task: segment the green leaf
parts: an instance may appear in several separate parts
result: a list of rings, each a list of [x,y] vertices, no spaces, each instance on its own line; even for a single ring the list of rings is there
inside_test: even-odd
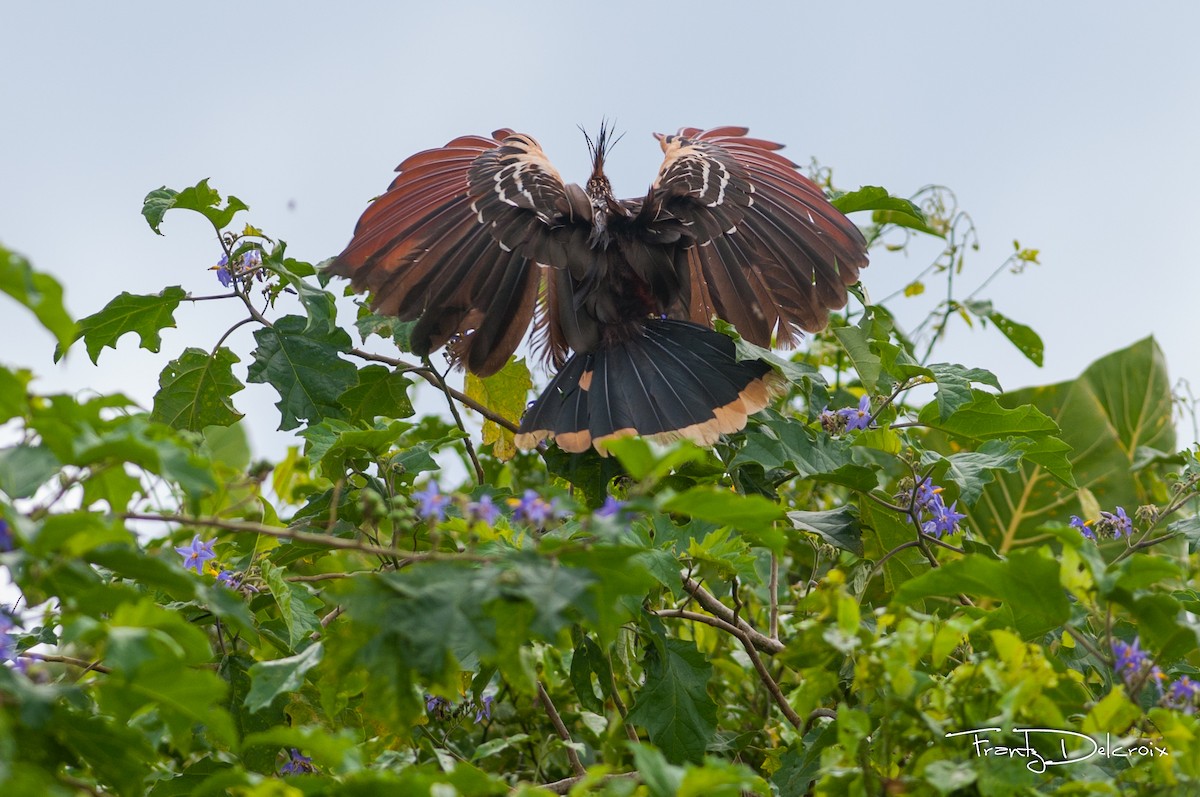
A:
[[[464,382],[466,394],[493,412],[516,423],[524,412],[529,392],[532,388],[532,379],[525,360],[513,357],[499,372],[484,378],[468,373]],[[493,454],[502,461],[507,461],[517,454],[513,432],[486,418],[483,425],[483,444],[493,444]]]
[[[949,465],[946,474],[959,488],[959,498],[965,505],[973,505],[981,495],[985,486],[994,480],[993,471],[1018,472],[1023,450],[1031,442],[1026,438],[1011,438],[1004,440],[988,440],[976,452],[962,452],[945,457],[934,451],[923,451],[921,462],[926,467],[943,461]]]
[[[972,383],[987,384],[999,390],[1001,386],[994,374],[984,369],[970,368],[955,364],[937,363],[925,367],[937,384],[936,398],[941,419],[945,419],[963,406],[974,400],[974,392],[971,387]]]
[[[294,656],[268,661],[261,661],[250,667],[249,673],[253,683],[245,701],[246,708],[251,712],[257,712],[266,707],[279,695],[286,692],[298,691],[304,684],[305,674],[318,665],[323,658],[323,647],[319,641]]]
[[[254,383],[268,383],[275,387],[282,399],[276,404],[281,414],[279,429],[286,431],[298,427],[302,418],[314,424],[325,418],[343,418],[346,414],[338,402],[339,397],[357,382],[357,368],[337,355],[351,349],[350,337],[339,328],[327,334],[306,331],[307,323],[303,317],[289,315],[278,319],[273,326],[255,331],[256,347],[253,361],[248,370],[248,381]]]
[[[301,276],[298,271],[313,273],[310,265],[283,256],[287,245],[281,241],[264,258],[262,262],[263,266],[277,275],[295,291],[305,309],[308,321],[304,331],[327,336],[336,330],[336,308],[334,296]]]
[[[953,597],[961,593],[998,599],[1003,605],[990,609],[988,616],[989,627],[1012,627],[1026,640],[1035,639],[1066,622],[1071,612],[1067,597],[1060,584],[1059,563],[1047,548],[1013,551],[1004,562],[975,555],[948,562],[904,583],[897,588],[893,603],[905,606],[918,599],[933,596]]]
[[[314,596],[301,584],[286,581],[285,571],[268,563],[263,563],[262,570],[267,586],[277,605],[287,630],[289,645],[293,650],[312,633],[320,631],[321,627],[317,612],[322,607],[322,602]]]
[[[58,347],[65,350],[76,337],[76,325],[64,308],[62,286],[51,276],[35,271],[25,258],[0,246],[0,290],[34,313],[41,325],[54,335],[58,342]]]
[[[854,554],[860,557],[864,555],[861,525],[851,506],[844,506],[834,510],[820,511],[791,511],[786,514],[794,528],[816,534],[831,545]]]
[[[707,485],[699,485],[667,500],[663,505],[664,510],[729,527],[742,531],[753,542],[770,548],[780,554],[787,541],[783,533],[775,524],[784,518],[784,510],[777,503],[758,495],[740,495],[729,490]]]
[[[56,456],[46,447],[39,445],[20,445],[0,450],[0,490],[13,499],[30,498],[35,494],[40,486],[60,472],[61,465]]]
[[[604,696],[611,693],[612,671],[606,656],[597,643],[585,634],[574,650],[571,662],[569,677],[582,707],[597,714],[605,714]],[[593,674],[600,689],[598,696],[592,682]]]
[[[882,370],[882,364],[879,356],[871,350],[866,332],[856,326],[837,327],[833,331],[845,349],[864,387],[870,392],[875,393],[877,383]]]
[[[187,294],[178,286],[172,286],[155,295],[135,295],[124,292],[107,304],[101,311],[81,319],[74,340],[83,339],[90,359],[95,363],[104,347],[116,349],[117,341],[127,333],[134,332],[138,335],[140,347],[156,353],[160,350],[161,340],[159,333],[163,328],[175,328],[174,311]],[[60,347],[55,353],[55,360],[60,360],[68,347]]]
[[[643,665],[646,674],[644,684],[638,692],[626,720],[645,728],[651,740],[663,753],[669,761],[680,763],[687,761],[699,762],[715,732],[717,707],[707,692],[707,684],[712,675],[712,667],[692,641],[680,639],[660,639],[648,647]]]
[[[164,215],[168,210],[175,209],[193,210],[206,217],[219,233],[227,227],[236,213],[249,208],[242,201],[233,196],[229,196],[225,208],[221,207],[222,199],[220,193],[208,186],[207,178],[193,186],[178,192],[164,186],[148,193],[144,200],[142,212],[152,230],[162,236],[160,228]]]
[[[768,419],[744,434],[745,443],[732,460],[730,467],[757,465],[767,470],[792,466],[800,477],[841,485],[866,492],[875,488],[879,481],[871,468],[855,462],[848,442],[811,429],[798,421],[783,418],[773,413],[764,413]]]
[[[965,306],[975,315],[986,318],[992,322],[1002,334],[1012,342],[1028,359],[1039,367],[1043,366],[1044,345],[1040,336],[1031,328],[1015,321],[995,311],[992,307],[992,303],[987,301],[965,301]]]
[[[364,460],[364,466],[382,457],[394,447],[401,435],[410,425],[401,421],[392,421],[386,424],[380,423],[373,429],[349,429],[341,422],[333,422],[336,429],[327,422],[303,430],[302,434],[307,438],[314,432],[332,428],[336,435],[332,440],[323,440],[319,447],[309,448],[309,458],[318,463],[322,474],[332,482],[345,478],[347,462],[355,459]]]
[[[381,365],[370,365],[358,370],[358,383],[339,396],[338,402],[345,410],[350,422],[372,424],[376,417],[405,418],[415,414],[407,390],[413,384],[401,371],[393,371]]]
[[[1000,474],[995,484],[987,487],[972,514],[972,523],[1004,553],[1021,539],[1036,537],[1046,521],[1063,521],[1080,511],[1075,486],[1087,487],[1105,509],[1117,506],[1133,507],[1150,502],[1146,487],[1132,469],[1141,448],[1175,451],[1175,426],[1173,417],[1171,382],[1160,348],[1149,338],[1099,359],[1074,380],[1005,394],[989,411],[999,413],[1026,412],[1032,408],[1043,421],[1061,427],[1061,431],[1035,435],[1032,429],[1013,433],[1032,438],[1032,444],[1023,450],[1023,462],[1018,474]],[[1062,479],[1069,472],[1071,480]]]
[[[32,373],[26,369],[13,370],[0,366],[0,425],[13,418],[26,416],[29,411],[29,404],[28,385],[32,378]]]
[[[170,362],[160,374],[158,391],[154,397],[151,419],[179,429],[199,431],[208,426],[230,426],[244,416],[232,404],[231,396],[245,387],[233,374],[232,365],[240,360],[230,349],[221,347],[211,354],[197,348],[187,348],[180,357]]]

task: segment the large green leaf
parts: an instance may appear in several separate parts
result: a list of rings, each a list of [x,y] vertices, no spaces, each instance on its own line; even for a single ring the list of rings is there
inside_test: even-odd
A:
[[[76,325],[64,307],[62,286],[51,276],[35,271],[25,258],[0,246],[0,290],[30,310],[42,325],[56,337],[60,349],[67,348],[76,337]]]
[[[289,646],[294,650],[311,633],[319,631],[321,627],[317,612],[323,604],[301,584],[287,581],[283,570],[265,562],[262,569],[267,586],[277,605],[286,628]]]
[[[1088,489],[1106,510],[1121,505],[1130,509],[1152,500],[1131,471],[1140,447],[1173,452],[1175,443],[1170,382],[1161,351],[1151,337],[1105,357],[1090,365],[1078,379],[1044,387],[1030,388],[1003,395],[999,402],[1008,409],[1029,404],[1062,429],[1058,437],[1068,447],[1070,468],[1079,487]],[[1004,552],[1023,539],[1035,536],[1040,525],[1048,521],[1063,521],[1082,511],[1075,491],[1064,487],[1034,450],[1027,448],[1019,473],[1000,473],[996,483],[987,486],[978,505],[971,511],[971,525]]]
[[[1052,552],[1045,548],[1015,551],[1005,560],[996,560],[981,556],[970,556],[944,564],[904,583],[896,590],[894,602],[903,606],[921,598],[937,596],[951,599],[962,593],[978,598],[983,597],[998,599],[1002,605],[990,608],[989,623],[993,627],[1013,627],[1026,639],[1035,639],[1066,622],[1071,607],[1060,584],[1059,565]]]
[[[408,389],[413,384],[401,371],[393,371],[381,365],[369,365],[358,370],[358,383],[343,393],[338,399],[339,404],[345,409],[350,421],[372,423],[376,417],[405,418],[413,415],[414,409],[408,395]]]
[[[465,391],[467,395],[501,416],[517,422],[525,410],[527,398],[532,386],[530,371],[524,359],[513,357],[499,372],[484,378],[468,373],[465,379]],[[511,460],[516,452],[513,432],[486,418],[483,425],[483,443],[493,445],[493,454],[503,461]]]
[[[323,651],[321,643],[317,642],[295,655],[285,658],[258,662],[250,667],[249,673],[253,683],[245,700],[245,706],[251,712],[257,712],[266,707],[281,693],[298,691],[303,685],[306,673],[318,665],[322,659]]]
[[[159,391],[155,394],[151,418],[180,430],[200,431],[207,426],[230,426],[244,416],[232,405],[231,396],[245,387],[232,373],[232,365],[240,360],[231,350],[221,347],[211,354],[197,348],[187,348],[180,357],[167,364],[159,378]]]
[[[687,761],[699,762],[715,732],[717,706],[706,691],[714,668],[690,640],[666,639],[649,646],[643,664],[646,674],[645,683],[638,693],[627,718],[628,722],[645,727],[651,740],[670,761],[679,763]]]
[[[145,197],[142,212],[147,222],[155,233],[162,235],[160,228],[165,213],[171,209],[184,209],[198,212],[210,221],[219,233],[229,224],[236,213],[249,208],[241,201],[233,196],[229,196],[225,207],[221,207],[222,198],[219,192],[209,186],[206,178],[194,186],[178,191],[163,186],[152,191]]]
[[[745,443],[731,462],[730,468],[756,465],[768,470],[791,466],[800,477],[841,485],[868,492],[877,486],[877,478],[872,468],[855,462],[849,442],[844,439],[835,439],[824,433],[815,431],[799,421],[783,418],[772,413],[765,413],[768,419],[745,433]]]
[[[290,315],[278,319],[273,326],[257,330],[254,335],[258,345],[254,353],[254,361],[248,369],[248,382],[268,383],[275,387],[282,399],[276,403],[281,415],[280,430],[289,430],[298,427],[302,418],[313,424],[325,418],[342,418],[346,414],[339,402],[339,397],[357,382],[357,368],[337,355],[351,349],[350,336],[338,328],[329,333],[308,330],[307,319]]]
[[[186,294],[179,286],[171,286],[155,295],[134,295],[124,291],[111,301],[99,312],[81,319],[75,339],[83,338],[90,359],[95,364],[104,346],[115,349],[118,339],[131,331],[138,335],[140,347],[157,353],[161,345],[160,330],[175,327],[174,312]],[[55,354],[56,361],[65,353],[66,347],[59,347]]]

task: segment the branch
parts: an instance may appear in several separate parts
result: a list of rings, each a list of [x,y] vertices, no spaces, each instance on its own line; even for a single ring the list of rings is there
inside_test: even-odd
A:
[[[573,746],[573,742],[567,729],[542,683],[538,680],[537,685],[538,695],[547,713],[559,736],[564,741],[567,755],[573,770],[577,775],[582,776],[586,774],[586,770],[583,766]]]
[[[450,393],[450,389],[443,376],[434,369],[428,357],[423,359],[428,370],[436,378],[434,383],[445,396],[451,414],[457,426],[464,434],[463,440],[465,448],[473,466],[477,484],[483,484],[485,477],[484,471],[476,453],[474,446],[469,436],[466,432],[465,426]]]
[[[332,549],[362,552],[370,555],[395,559],[399,568],[418,561],[432,560],[486,562],[493,559],[466,552],[446,553],[432,551],[420,553],[365,543],[359,541],[242,521],[232,521],[213,518],[191,517],[167,514],[126,513],[119,516],[125,520],[137,520],[176,523],[184,525],[211,527],[239,533],[256,533],[280,539],[294,540]]]
[[[587,775],[581,775],[541,785],[540,788],[548,790],[555,794],[568,794],[573,787],[585,779]],[[640,773],[635,771],[631,772],[616,773],[600,776],[594,783],[601,783],[615,779],[624,778],[636,780],[640,779]]]
[[[398,359],[365,351],[361,349],[354,348],[349,353],[362,359],[383,363],[407,372],[411,372],[421,377],[439,389],[443,389],[437,374],[424,366],[412,364]],[[496,413],[460,391],[446,385],[444,388],[445,392],[464,405],[480,414],[484,417],[515,433],[519,431],[519,426],[509,419]]]
[[[758,649],[769,654],[777,654],[783,651],[785,647],[779,640],[764,635],[743,619],[736,617],[732,609],[726,606],[717,598],[705,589],[696,581],[685,574],[681,575],[684,589],[702,606],[714,615],[747,636],[748,640]]]

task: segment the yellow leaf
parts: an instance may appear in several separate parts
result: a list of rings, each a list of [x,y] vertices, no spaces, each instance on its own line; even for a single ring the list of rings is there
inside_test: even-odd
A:
[[[532,383],[529,369],[524,360],[513,357],[504,368],[489,377],[483,378],[468,373],[465,382],[465,393],[493,412],[516,423],[523,413]],[[503,462],[515,457],[516,451],[513,432],[486,418],[483,427],[483,443],[493,445],[493,455]]]

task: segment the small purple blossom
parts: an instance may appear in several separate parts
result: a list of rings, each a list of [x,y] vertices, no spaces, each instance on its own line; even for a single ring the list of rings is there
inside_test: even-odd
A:
[[[412,497],[417,501],[417,512],[424,519],[435,522],[442,520],[445,516],[445,507],[449,501],[448,497],[440,493],[438,485],[430,480],[423,491],[413,493]]]
[[[217,279],[223,287],[230,287],[233,279],[232,274],[228,266],[229,264],[228,256],[223,255],[215,267]]]
[[[1165,678],[1160,668],[1153,665],[1151,657],[1140,648],[1140,641],[1136,636],[1131,644],[1118,640],[1113,640],[1112,647],[1115,659],[1113,668],[1115,673],[1120,674],[1126,685],[1132,688],[1141,687],[1148,679],[1161,689],[1161,682]]]
[[[1070,527],[1075,528],[1086,538],[1095,541],[1096,537],[1094,532],[1091,528],[1089,522],[1083,520],[1078,516],[1072,515],[1069,523]]]
[[[519,521],[524,521],[540,528],[544,527],[548,521],[554,519],[557,515],[557,509],[555,500],[547,501],[531,489],[526,491],[521,499],[509,499],[509,503],[514,507],[513,518]]]
[[[10,661],[16,661],[18,652],[15,638],[11,633],[15,626],[13,619],[6,612],[0,611],[0,663],[4,663]]]
[[[216,539],[202,542],[199,535],[195,535],[190,546],[182,547],[176,547],[175,551],[184,558],[185,569],[194,568],[198,574],[203,574],[203,562],[217,558],[213,549]]]
[[[870,396],[865,393],[861,398],[857,408],[845,408],[837,411],[837,414],[846,420],[845,431],[868,429],[871,423]]]
[[[947,508],[942,497],[943,488],[933,484],[930,478],[926,477],[915,488],[909,497],[912,502],[913,510],[924,534],[938,538],[946,534],[953,534],[961,531],[959,523],[966,518],[965,514],[957,512],[957,500]]]
[[[485,719],[490,720],[492,712],[492,705],[495,697],[491,695],[484,695],[478,706],[474,717],[474,721],[477,725]]]
[[[602,506],[595,510],[593,514],[598,517],[617,517],[625,510],[626,502],[621,501],[610,495],[606,497]]]
[[[966,515],[956,511],[957,501],[946,507],[941,501],[939,495],[937,504],[931,511],[933,518],[922,524],[922,530],[927,534],[939,538],[944,534],[952,534],[957,531],[959,521],[965,519]]]
[[[14,539],[11,528],[7,521],[0,517],[0,553],[8,552],[14,550]]]
[[[280,774],[289,775],[310,774],[316,772],[316,767],[312,764],[312,758],[302,755],[298,749],[292,748],[289,753],[289,759],[280,769]]]
[[[1118,506],[1115,513],[1101,511],[1101,519],[1105,524],[1107,529],[1111,531],[1113,537],[1118,539],[1124,536],[1131,536],[1133,532],[1132,520],[1128,516],[1123,507]]]
[[[500,509],[493,501],[490,495],[485,494],[478,501],[467,503],[467,511],[470,518],[475,521],[481,521],[489,525],[493,525],[500,516]]]
[[[251,249],[242,255],[240,262],[241,269],[246,270],[254,269],[260,267],[262,263],[262,253],[257,249]]]
[[[1163,696],[1163,703],[1166,707],[1182,711],[1189,715],[1195,713],[1197,705],[1200,700],[1200,682],[1193,681],[1189,676],[1184,675],[1174,682]]]

